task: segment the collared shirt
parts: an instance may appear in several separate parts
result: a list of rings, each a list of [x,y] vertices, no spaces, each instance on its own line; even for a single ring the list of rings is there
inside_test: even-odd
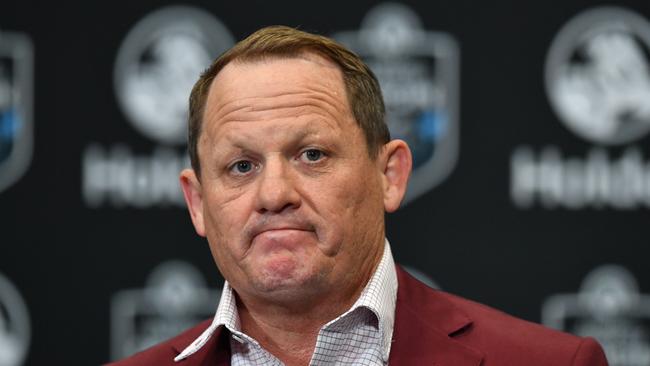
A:
[[[377,268],[355,303],[348,311],[326,324],[320,329],[310,365],[362,365],[366,366],[384,365],[388,363],[394,324],[397,290],[397,279],[395,266],[388,240],[386,240],[383,255]],[[231,362],[232,366],[257,365],[280,366],[284,364],[263,348],[256,340],[242,332],[234,294],[232,289],[226,280],[218,308],[212,323],[203,333],[173,360],[179,361],[188,357],[203,347],[218,327],[223,326],[231,332]]]

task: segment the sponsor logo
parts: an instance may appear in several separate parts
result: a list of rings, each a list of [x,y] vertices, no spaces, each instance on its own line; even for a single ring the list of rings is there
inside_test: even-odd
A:
[[[638,14],[619,8],[597,8],[580,14],[570,21],[558,34],[549,51],[546,66],[546,86],[550,101],[559,118],[571,131],[587,140],[602,144],[620,144],[636,140],[646,135],[650,128],[650,23]]]
[[[138,22],[126,37],[119,49],[115,65],[114,78],[116,95],[121,107],[128,119],[139,132],[152,139],[164,143],[181,144],[185,142],[188,98],[192,87],[202,71],[211,63],[213,59],[232,45],[234,41],[230,33],[221,22],[209,14],[196,8],[175,6],[161,9],[150,14]]]
[[[616,265],[604,265],[595,269],[586,276],[578,293],[553,295],[546,300],[542,308],[542,321],[545,325],[582,336],[592,336],[602,344],[610,364],[614,366],[641,366],[650,364],[650,296],[639,293],[637,281],[626,268]]]
[[[107,147],[97,143],[91,143],[84,152],[82,160],[82,193],[86,206],[93,208],[104,206],[145,208],[155,206],[169,206],[184,207],[184,202],[178,182],[178,172],[189,165],[189,159],[184,149],[187,127],[188,101],[191,89],[200,74],[216,57],[234,44],[234,39],[226,27],[215,17],[197,8],[186,6],[173,6],[160,9],[146,16],[135,25],[125,38],[117,54],[114,72],[114,83],[117,100],[127,120],[137,131],[151,140],[156,144],[151,154],[133,154],[134,148],[121,141]]]
[[[511,199],[518,208],[527,209],[540,205],[544,208],[581,209],[585,208],[627,210],[650,206],[650,167],[641,148],[631,144],[645,137],[650,129],[650,29],[650,23],[638,14],[621,8],[606,7],[588,10],[576,16],[561,29],[550,47],[546,63],[546,87],[549,100],[559,119],[572,133],[593,144],[584,155],[564,153],[560,147],[549,144],[540,150],[530,146],[519,146],[513,153],[511,159]]]
[[[94,208],[106,204],[116,208],[130,207],[145,208],[153,206],[164,207],[168,206],[179,207],[184,207],[185,203],[178,182],[179,172],[188,165],[189,157],[185,154],[180,154],[172,148],[161,146],[155,148],[150,156],[136,156],[127,145],[119,143],[107,150],[98,144],[92,144],[87,147],[83,157],[82,194],[86,205]]]
[[[650,166],[645,160],[641,149],[637,147],[629,147],[620,154],[615,155],[602,148],[592,147],[587,153],[586,158],[572,157],[565,157],[559,147],[550,145],[537,152],[530,146],[521,146],[515,150],[511,159],[511,196],[515,204],[522,209],[530,208],[538,204],[547,209],[563,208],[575,210],[586,208],[627,210],[650,206]]]
[[[459,50],[456,42],[449,34],[424,30],[417,14],[407,6],[396,3],[383,3],[371,9],[362,21],[361,30],[335,33],[333,37],[359,54],[374,72],[380,82],[387,110],[387,121],[392,137],[406,140],[413,151],[414,168],[405,199],[405,204],[422,195],[444,180],[452,171],[457,160],[459,145],[458,92],[459,86]]]
[[[188,328],[202,321],[213,317],[220,297],[220,290],[207,288],[203,277],[197,269],[188,263],[180,261],[171,261],[160,264],[150,274],[145,288],[124,290],[120,291],[113,295],[111,303],[111,358],[116,359],[126,357],[177,335]]]
[[[23,364],[28,352],[30,342],[31,332],[30,320],[25,302],[18,291],[8,279],[0,274],[0,366],[18,366]]]
[[[33,76],[33,50],[31,40],[24,34],[5,32],[0,32],[0,192],[16,182],[26,171],[31,161],[33,150],[32,98]]]

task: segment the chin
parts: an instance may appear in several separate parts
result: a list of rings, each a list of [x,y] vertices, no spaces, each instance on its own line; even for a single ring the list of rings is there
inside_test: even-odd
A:
[[[322,285],[324,276],[301,263],[284,263],[265,268],[265,270],[259,272],[258,276],[254,282],[254,286],[258,292],[270,295],[279,295],[285,298],[290,297],[299,297],[316,292]]]

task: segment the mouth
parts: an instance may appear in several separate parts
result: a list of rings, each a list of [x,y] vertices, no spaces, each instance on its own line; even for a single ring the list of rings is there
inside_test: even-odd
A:
[[[315,227],[306,221],[291,220],[287,222],[287,220],[281,221],[267,220],[269,221],[253,226],[249,231],[249,237],[251,241],[261,234],[287,233],[295,231],[311,232],[315,232]]]
[[[274,227],[263,229],[251,239],[249,248],[261,255],[268,256],[274,253],[294,253],[303,251],[312,246],[314,242],[314,232],[303,228],[289,227],[283,226],[281,227]]]
[[[252,233],[251,239],[254,239],[259,236],[265,234],[277,234],[293,232],[297,231],[308,232],[312,232],[315,230],[308,228],[303,227],[287,226],[280,226],[276,227],[270,227],[257,230],[254,230]]]

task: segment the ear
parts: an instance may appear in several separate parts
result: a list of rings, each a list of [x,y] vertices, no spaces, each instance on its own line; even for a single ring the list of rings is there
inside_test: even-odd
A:
[[[406,192],[407,185],[412,166],[412,156],[408,145],[402,140],[395,139],[384,145],[380,153],[383,173],[382,179],[383,183],[384,200],[384,204],[386,212],[393,212],[397,210]]]
[[[201,184],[193,169],[184,169],[180,175],[180,183],[184,196],[193,224],[198,235],[205,237],[205,229],[203,212],[203,204]]]

